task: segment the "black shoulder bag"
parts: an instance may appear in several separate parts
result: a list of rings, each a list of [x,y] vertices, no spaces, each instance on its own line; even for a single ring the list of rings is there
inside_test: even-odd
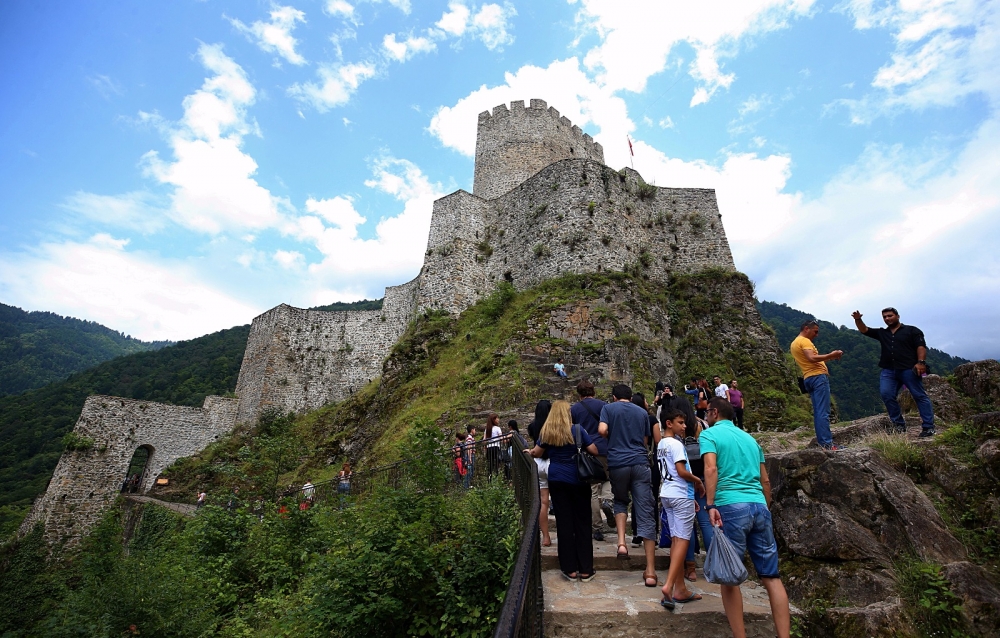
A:
[[[606,468],[600,462],[598,458],[582,448],[582,441],[580,433],[583,427],[576,425],[577,429],[573,430],[577,451],[576,457],[577,473],[581,482],[590,484],[603,482],[608,480],[608,474]]]

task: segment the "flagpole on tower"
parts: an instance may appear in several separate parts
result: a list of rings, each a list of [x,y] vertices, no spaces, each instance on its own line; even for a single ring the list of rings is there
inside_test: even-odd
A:
[[[630,161],[632,169],[634,170],[634,153],[632,144],[630,138],[631,137],[627,135],[627,139],[630,152]]]

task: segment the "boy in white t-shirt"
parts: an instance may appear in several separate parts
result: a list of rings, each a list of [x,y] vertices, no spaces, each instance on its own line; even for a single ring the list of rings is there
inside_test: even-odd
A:
[[[670,554],[670,565],[666,582],[662,589],[663,597],[660,604],[668,609],[674,609],[676,603],[684,603],[700,600],[701,596],[688,591],[683,578],[684,562],[688,544],[692,534],[697,506],[694,499],[696,488],[699,494],[704,494],[704,486],[701,480],[692,474],[683,438],[686,431],[685,415],[680,410],[672,409],[662,416],[666,431],[657,448],[657,459],[662,479],[660,491],[660,497],[672,538]]]

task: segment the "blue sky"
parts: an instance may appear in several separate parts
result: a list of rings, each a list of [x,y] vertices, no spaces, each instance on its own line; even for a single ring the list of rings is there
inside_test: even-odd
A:
[[[46,3],[11,0],[0,5],[0,185],[0,302],[90,319],[145,339],[183,339],[242,323],[280,302],[303,306],[381,296],[383,287],[410,280],[419,271],[434,199],[462,187],[471,191],[476,114],[510,100],[545,99],[604,145],[607,164],[616,169],[629,163],[658,186],[715,187],[737,266],[755,281],[759,298],[785,303],[844,325],[857,307],[875,324],[882,306],[898,307],[904,321],[923,327],[930,344],[969,358],[1000,357],[1000,256],[1000,71],[1000,7],[982,0],[747,0],[720,2],[589,0],[526,2],[362,0]]]

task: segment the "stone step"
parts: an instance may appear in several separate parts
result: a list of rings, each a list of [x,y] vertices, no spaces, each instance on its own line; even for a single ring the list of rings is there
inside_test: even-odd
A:
[[[631,545],[631,537],[627,538],[630,558],[626,560],[617,558],[617,545],[614,533],[605,534],[605,541],[592,540],[594,551],[594,564],[596,570],[621,570],[628,571],[643,570],[645,566],[645,557],[643,548]],[[556,532],[553,528],[550,533],[552,545],[548,547],[541,547],[542,563],[542,569],[559,570],[558,557],[558,540]],[[665,573],[669,565],[670,548],[656,548],[656,555],[655,569]],[[703,561],[703,554],[698,554],[695,561],[700,565]]]
[[[641,573],[621,570],[601,571],[599,567],[595,579],[588,583],[566,580],[559,571],[543,571],[545,637],[585,637],[614,638],[621,637],[722,638],[732,635],[723,609],[719,586],[707,583],[700,573],[698,582],[687,584],[691,591],[702,595],[702,600],[680,605],[672,612],[660,606],[663,576],[658,587],[649,588],[644,586]],[[749,580],[743,585],[744,617],[748,638],[761,638],[775,636],[765,589]]]

